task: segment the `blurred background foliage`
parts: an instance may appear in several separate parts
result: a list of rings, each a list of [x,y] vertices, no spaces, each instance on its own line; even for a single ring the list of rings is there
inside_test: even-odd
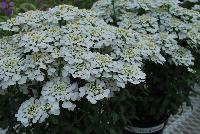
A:
[[[96,1],[98,0],[7,0],[9,3],[9,1],[13,1],[15,3],[13,15],[14,16],[19,13],[21,12],[25,12],[29,10],[34,10],[38,9],[41,10],[45,10],[50,7],[53,7],[57,5],[63,4],[67,4],[76,6],[80,8],[87,8],[87,9],[91,8],[92,4]],[[0,21],[4,21],[9,18],[9,17],[4,14],[2,10],[0,10]],[[1,3],[2,0],[0,0]]]
[[[12,17],[18,14],[18,13],[22,13],[30,10],[34,10],[38,9],[41,10],[45,10],[50,7],[53,7],[57,5],[63,4],[67,4],[76,6],[80,8],[84,8],[89,9],[93,4],[93,3],[97,1],[98,0],[7,0],[9,3],[9,1],[13,1],[15,4],[12,16],[6,16],[0,6],[0,22],[5,21],[11,17]],[[0,37],[1,37],[7,34],[5,31],[1,31],[0,29]],[[1,3],[3,1],[1,0],[0,0]]]

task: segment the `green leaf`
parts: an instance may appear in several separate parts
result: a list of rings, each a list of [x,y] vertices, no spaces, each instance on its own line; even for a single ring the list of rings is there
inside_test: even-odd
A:
[[[36,6],[34,4],[30,3],[22,3],[19,8],[21,9],[19,10],[22,10],[24,12],[31,10],[36,10]]]
[[[120,118],[118,117],[119,115],[118,114],[114,112],[113,114],[112,112],[112,117],[114,125],[118,120]]]
[[[79,129],[75,128],[72,130],[72,134],[82,134],[82,133]]]
[[[56,125],[59,124],[59,119],[58,118],[54,116],[50,116],[49,120],[52,124]]]
[[[118,133],[114,130],[116,129],[110,128],[110,131],[109,129],[110,134],[116,134]]]

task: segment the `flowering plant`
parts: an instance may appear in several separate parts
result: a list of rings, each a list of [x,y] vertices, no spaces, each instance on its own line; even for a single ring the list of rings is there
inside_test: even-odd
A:
[[[122,0],[115,1],[109,0],[100,0],[94,4],[93,9],[101,14],[99,15],[107,21],[105,22],[117,23],[118,26],[127,29],[132,29],[138,32],[143,33],[150,34],[156,39],[157,43],[165,53],[171,55],[172,51],[181,48],[176,48],[178,41],[176,40],[186,40],[189,45],[199,45],[199,19],[200,13],[197,11],[185,8],[183,3],[178,0],[170,0],[164,1],[160,0],[156,1],[152,0],[130,0],[126,1]],[[172,47],[169,47],[171,43]],[[170,50],[166,48],[172,48]]]
[[[163,57],[163,62],[157,62],[161,64],[157,64],[148,61],[144,62],[143,69],[146,75],[145,83],[140,84],[135,86],[131,85],[126,86],[126,89],[131,90],[131,96],[139,96],[139,100],[134,98],[130,101],[133,105],[131,111],[130,107],[123,106],[134,116],[128,119],[134,119],[135,123],[139,121],[150,122],[159,121],[168,118],[172,114],[176,114],[184,101],[189,105],[191,105],[189,96],[194,92],[191,87],[194,81],[191,83],[192,80],[188,73],[183,66],[188,67],[188,71],[195,73],[195,71],[188,66],[194,65],[194,58],[199,56],[200,25],[200,13],[198,7],[198,1],[186,0],[183,3],[179,0],[128,0],[99,0],[94,4],[92,9],[98,13],[108,24],[114,25],[120,28],[129,29],[133,30],[143,35],[148,36],[152,40],[146,44],[151,46],[156,46],[157,50],[156,54],[159,52]],[[198,71],[200,61],[196,60],[195,67]],[[190,7],[188,7],[188,3],[190,3]]]
[[[113,26],[106,23],[100,16],[106,16],[105,20],[111,23],[118,20],[117,15],[126,11],[122,8],[116,8],[117,12],[114,11],[115,19],[111,18],[112,14],[104,15],[101,11],[95,12],[90,10],[80,9],[72,6],[64,5],[60,5],[45,11],[30,11],[18,14],[15,18],[12,18],[5,22],[0,22],[0,28],[6,31],[11,31],[12,35],[3,37],[0,41],[0,74],[0,88],[2,93],[12,89],[23,93],[30,98],[22,103],[15,117],[26,127],[30,126],[36,123],[42,123],[51,115],[59,115],[62,109],[67,109],[70,111],[80,108],[79,103],[85,99],[94,104],[111,97],[115,96],[115,92],[125,88],[128,84],[135,85],[145,82],[146,75],[150,75],[143,71],[147,62],[151,62],[161,65],[168,61],[172,64],[178,65],[190,70],[194,63],[194,58],[190,50],[180,45],[177,39],[181,38],[185,39],[185,33],[180,32],[185,25],[180,25],[180,29],[176,24],[173,28],[165,23],[173,32],[164,32],[158,30],[156,19],[147,19],[145,15],[137,19],[139,22],[134,22],[138,28],[127,28],[128,24],[120,21],[116,23],[122,26],[119,27]],[[107,3],[101,2],[97,3],[95,9],[101,9],[101,4],[108,4],[102,7],[118,7],[120,4],[128,4],[121,0],[122,3],[114,3],[111,1]],[[190,42],[198,43],[195,34],[199,33],[192,30],[198,30],[195,28],[189,30],[192,31]],[[189,15],[186,15],[186,20],[194,22],[194,25],[198,23],[195,10],[194,16],[191,20]],[[150,25],[143,24],[142,18]],[[125,17],[120,15],[119,19]],[[129,15],[127,11],[125,15]],[[126,21],[125,18],[121,21]]]
[[[145,75],[141,70],[142,62],[140,61],[144,58],[152,57],[155,61],[162,62],[163,58],[159,53],[155,55],[153,52],[158,50],[145,46],[144,39],[149,37],[143,37],[139,34],[132,31],[107,25],[104,21],[97,17],[96,12],[85,10],[81,10],[71,6],[62,5],[45,11],[29,11],[19,15],[15,18],[11,18],[6,22],[2,22],[0,27],[4,30],[12,31],[16,33],[11,36],[2,38],[0,42],[1,44],[1,51],[0,70],[1,74],[0,85],[2,91],[7,89],[12,86],[16,86],[17,89],[26,93],[30,90],[37,91],[31,88],[37,86],[38,93],[22,104],[16,116],[18,121],[20,121],[26,126],[30,125],[37,122],[43,122],[46,117],[50,114],[59,114],[59,103],[62,103],[62,107],[72,110],[76,107],[75,102],[81,100],[84,96],[93,104],[102,99],[111,97],[114,91],[118,91],[120,87],[124,88],[127,82],[138,84],[145,80]],[[133,44],[137,44],[138,47],[128,50]],[[137,50],[138,53],[135,58],[133,52]],[[140,47],[146,49],[144,54]],[[159,55],[162,58],[158,59]]]
[[[7,2],[6,0],[2,0],[1,5],[1,7],[3,11],[7,16],[11,16],[13,14],[13,10],[15,3],[13,1]]]

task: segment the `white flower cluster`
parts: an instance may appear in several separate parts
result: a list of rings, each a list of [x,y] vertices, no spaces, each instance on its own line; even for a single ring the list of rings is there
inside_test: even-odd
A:
[[[156,59],[161,63],[162,57],[158,48],[153,44],[145,44],[149,38],[133,31],[115,27],[107,24],[103,19],[99,18],[97,13],[93,11],[83,9],[79,9],[75,7],[66,5],[60,5],[45,11],[30,11],[20,14],[16,18],[12,18],[5,22],[0,22],[0,28],[4,30],[13,31],[14,35],[0,39],[0,88],[5,90],[11,86],[17,85],[18,89],[28,95],[30,86],[34,96],[23,103],[16,114],[17,120],[21,122],[25,126],[38,122],[43,122],[50,114],[59,115],[60,106],[69,110],[73,110],[76,106],[76,102],[85,97],[93,104],[102,99],[112,97],[115,91],[119,91],[121,87],[123,89],[128,82],[135,84],[145,81],[145,75],[142,71],[142,60]],[[136,47],[134,44],[138,44]]]
[[[16,85],[22,92],[32,84],[37,93],[31,98],[23,103],[16,114],[17,120],[21,122],[25,126],[38,122],[43,122],[50,114],[58,115],[61,107],[73,111],[76,107],[76,101],[80,101],[84,97],[93,104],[95,104],[102,99],[114,96],[114,92],[124,88],[127,83],[138,84],[145,81],[146,74],[142,71],[143,65],[143,61],[147,60],[162,64],[166,61],[162,51],[171,56],[173,62],[177,65],[184,65],[188,67],[192,65],[194,59],[190,51],[178,45],[177,38],[183,37],[185,38],[189,36],[182,33],[182,29],[186,30],[190,30],[191,41],[195,43],[198,39],[196,35],[196,28],[192,29],[179,24],[179,21],[173,20],[173,27],[167,17],[159,23],[157,16],[164,17],[156,13],[151,13],[150,9],[153,8],[157,11],[157,7],[166,4],[177,5],[177,1],[169,2],[171,1],[155,3],[151,0],[147,0],[131,1],[139,4],[133,4],[127,0],[119,0],[116,4],[109,0],[103,0],[95,5],[100,7],[103,3],[102,9],[109,11],[109,17],[105,15],[107,22],[112,20],[111,14],[113,14],[109,4],[115,7],[121,12],[128,17],[123,19],[123,15],[120,15],[119,28],[108,24],[100,17],[104,13],[90,10],[80,9],[72,6],[64,5],[57,6],[46,11],[30,11],[20,14],[16,18],[12,18],[5,22],[0,22],[0,28],[4,30],[13,31],[14,35],[0,39],[0,89],[6,89],[11,86]],[[125,9],[131,10],[135,8],[139,9],[142,7],[150,13],[140,16],[136,14],[129,14]],[[192,15],[198,15],[195,13],[186,12],[177,14],[180,18],[186,18]],[[190,20],[181,21],[181,24],[190,21],[194,21],[198,28],[198,20]],[[136,18],[136,21],[130,21],[129,18]],[[159,27],[161,22],[163,26],[163,30]],[[175,9],[171,13],[171,20],[173,12]],[[164,33],[167,28],[168,32]]]
[[[159,49],[156,50],[164,51],[165,53],[162,57],[169,57],[164,55],[170,55],[170,58],[165,60],[173,61],[177,65],[183,65],[188,66],[193,65],[194,58],[191,53],[187,48],[183,48],[182,42],[186,41],[188,45],[193,47],[195,46],[199,46],[200,34],[200,28],[199,30],[200,22],[200,13],[197,11],[189,9],[182,7],[183,2],[181,2],[178,0],[120,0],[116,1],[110,0],[98,0],[93,6],[93,10],[100,13],[99,15],[107,22],[114,23],[118,25],[119,27],[127,29],[131,29],[140,33],[151,36],[153,44]]]
[[[7,129],[4,129],[0,128],[0,134],[6,134]]]
[[[87,95],[86,98],[93,104],[97,103],[97,101],[103,99],[105,97],[107,97],[108,98],[110,93],[110,89],[107,88],[105,82],[97,79],[95,82],[88,83],[83,87],[82,87],[78,90],[80,90],[80,97],[85,96],[83,95]]]
[[[106,22],[113,22],[113,15],[116,15],[121,17],[129,11],[133,11],[137,14],[135,11],[139,11],[139,15],[142,10],[149,11],[155,9],[164,5],[169,5],[167,4],[176,5],[181,2],[178,0],[98,0],[93,6],[93,10],[94,10],[99,13],[100,16],[104,18]]]
[[[43,122],[49,115],[50,114],[58,115],[60,113],[59,108],[59,103],[57,102],[51,103],[51,104],[47,102],[46,101],[45,99],[41,98],[39,100],[34,98],[30,98],[30,99],[24,102],[23,102],[18,111],[18,113],[14,116],[18,119],[16,120],[19,121],[26,127],[32,124],[32,123]]]
[[[70,84],[70,79],[68,78],[62,78],[62,79],[58,77],[59,78],[54,78],[54,79],[46,83],[43,88],[41,92],[42,95],[45,100],[48,100],[49,104],[54,103],[61,101],[63,102],[62,106],[63,108],[67,108],[73,110],[75,107],[75,105],[70,102],[70,100],[74,101],[78,99],[79,98],[78,91],[78,85],[76,83]]]
[[[193,10],[200,11],[200,5],[194,5],[192,8]]]

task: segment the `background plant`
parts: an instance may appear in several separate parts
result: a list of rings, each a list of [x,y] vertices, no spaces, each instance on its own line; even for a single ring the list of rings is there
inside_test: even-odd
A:
[[[155,44],[161,47],[162,53],[168,62],[162,65],[149,63],[150,62],[145,63],[144,69],[146,74],[150,74],[146,77],[145,86],[140,85],[138,86],[129,86],[127,90],[134,90],[131,95],[140,97],[136,100],[132,100],[134,117],[128,118],[131,120],[143,120],[147,122],[157,121],[168,118],[172,114],[176,114],[184,102],[191,107],[190,95],[198,94],[193,88],[194,84],[199,82],[199,45],[200,33],[198,25],[199,25],[199,11],[198,7],[200,3],[197,1],[170,1],[156,1],[148,0],[150,1],[130,0],[126,1],[122,0],[115,1],[111,0],[108,1],[104,0],[99,0],[93,5],[93,10],[97,11],[104,20],[110,24],[127,29],[132,29],[138,32],[147,34],[156,39]],[[189,73],[183,68],[179,66],[173,58],[178,57],[178,55],[174,56],[173,50],[180,50],[184,53],[182,48],[190,49],[196,58],[194,67],[195,71],[188,69],[194,73]],[[177,44],[183,47],[175,48]],[[176,67],[170,63],[175,62]],[[160,41],[157,40],[156,38],[160,38]]]

